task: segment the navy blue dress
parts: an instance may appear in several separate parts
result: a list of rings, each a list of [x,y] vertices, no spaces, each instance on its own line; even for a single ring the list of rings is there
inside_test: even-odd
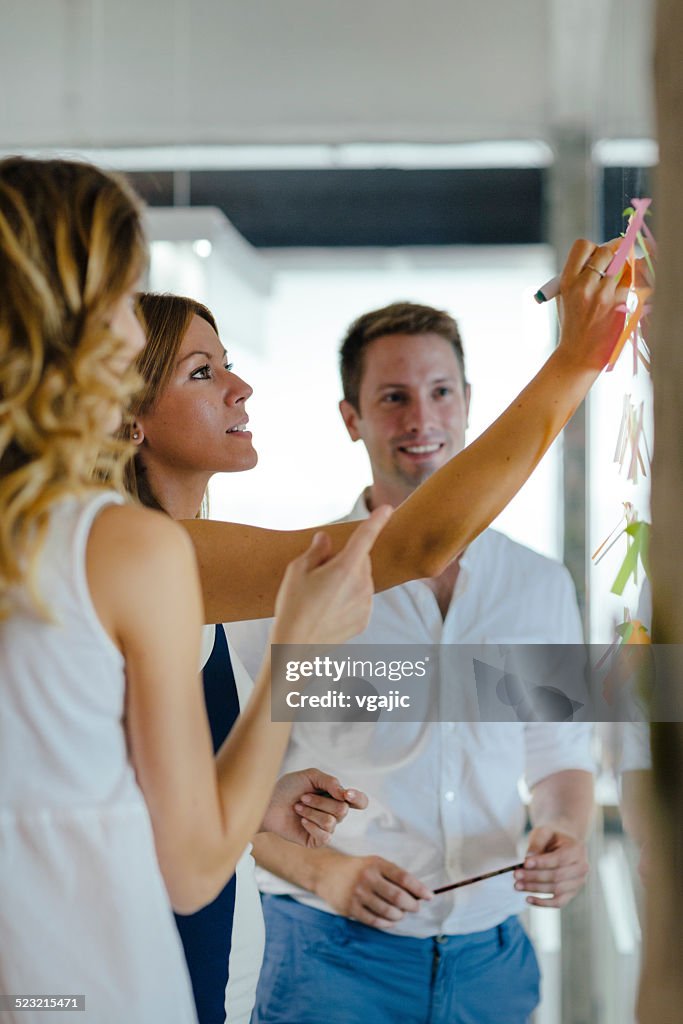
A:
[[[236,876],[234,875],[216,899],[196,913],[189,915],[175,915],[189,970],[197,1012],[199,1024],[225,1024],[225,996],[229,975],[229,965],[236,890]],[[224,629],[221,624],[215,627],[214,644],[211,655],[203,670],[204,692],[214,751],[218,751],[240,713],[238,693]]]

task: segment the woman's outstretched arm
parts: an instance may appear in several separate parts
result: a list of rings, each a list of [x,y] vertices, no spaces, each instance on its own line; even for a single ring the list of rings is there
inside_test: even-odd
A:
[[[435,473],[399,506],[371,551],[375,590],[386,589],[411,579],[436,575],[498,515],[524,484],[548,448],[580,404],[608,360],[623,325],[623,315],[615,309],[626,297],[613,278],[598,276],[586,264],[610,261],[610,250],[581,239],[572,247],[563,272],[560,300],[564,319],[558,346],[535,377],[487,431]],[[199,563],[207,620],[213,622],[265,617],[272,615],[275,596],[287,563],[307,547],[315,530],[276,531],[235,524],[199,520],[183,523],[193,539]],[[342,546],[354,526],[346,523],[325,527],[336,549]]]

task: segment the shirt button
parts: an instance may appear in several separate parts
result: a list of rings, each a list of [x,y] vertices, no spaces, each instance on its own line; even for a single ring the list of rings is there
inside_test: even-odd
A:
[[[455,792],[451,790],[449,790],[444,793],[444,797],[446,801],[451,802],[455,801]]]

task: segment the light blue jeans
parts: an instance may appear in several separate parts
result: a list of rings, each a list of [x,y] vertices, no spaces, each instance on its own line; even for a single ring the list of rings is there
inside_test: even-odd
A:
[[[392,935],[338,916],[311,909],[288,897],[263,896],[266,931],[266,949],[251,1024],[525,1024],[539,1000],[539,971],[532,945],[516,917],[511,917],[492,929],[465,935],[438,936],[422,939]]]

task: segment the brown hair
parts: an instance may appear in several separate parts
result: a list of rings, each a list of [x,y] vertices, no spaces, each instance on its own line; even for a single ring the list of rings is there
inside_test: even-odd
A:
[[[416,335],[426,333],[434,333],[444,338],[454,349],[461,371],[464,385],[466,384],[465,363],[461,337],[457,323],[448,313],[431,307],[407,302],[398,302],[364,314],[351,324],[340,347],[340,366],[344,398],[359,410],[359,393],[363,370],[363,354],[369,343],[381,337],[396,334]]]
[[[46,530],[51,504],[69,494],[77,494],[104,483],[122,489],[123,463],[131,448],[107,434],[102,408],[122,409],[138,380],[135,373],[120,376],[110,370],[123,342],[108,327],[112,309],[143,270],[147,257],[137,198],[123,181],[84,162],[11,158],[0,162],[0,463],[0,619],[10,613],[10,589],[26,582],[37,606],[43,608],[34,583],[36,560]]]
[[[137,297],[138,309],[146,329],[147,343],[137,360],[136,368],[143,380],[143,385],[136,395],[131,408],[131,418],[152,409],[168,383],[174,369],[178,352],[193,315],[202,318],[219,334],[214,316],[206,306],[192,298],[165,293],[140,292]],[[144,505],[164,511],[150,485],[139,447],[134,457],[127,465],[125,471],[125,485],[128,491]],[[130,426],[123,431],[130,436]]]

